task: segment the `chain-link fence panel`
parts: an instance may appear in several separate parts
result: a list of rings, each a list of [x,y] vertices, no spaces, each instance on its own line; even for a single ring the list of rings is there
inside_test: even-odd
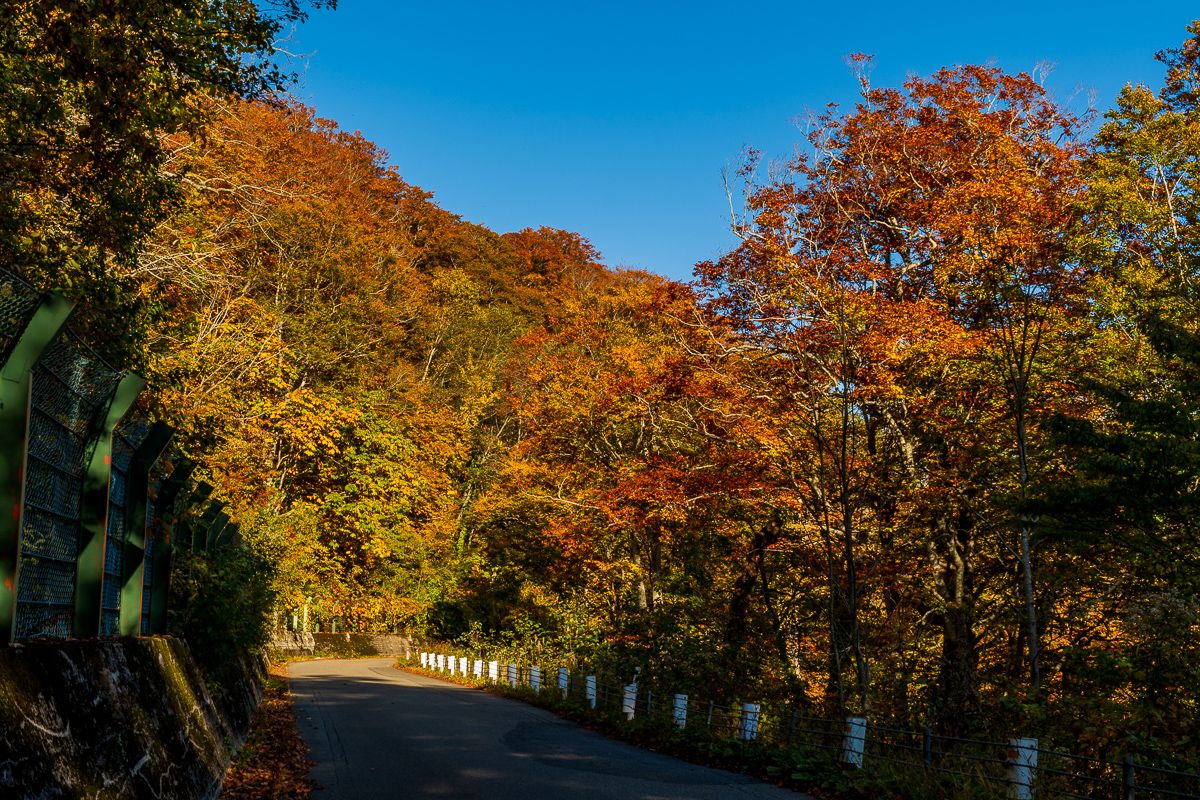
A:
[[[14,632],[17,639],[71,635],[76,562],[79,545],[81,504],[89,435],[103,403],[115,388],[121,376],[69,334],[60,335],[42,355],[32,372],[26,472]]]
[[[156,594],[162,599],[166,593],[156,593],[155,589],[168,578],[156,567],[156,562],[161,565],[164,561],[156,558],[158,548],[167,546],[166,517],[171,514],[177,495],[166,492],[165,486],[173,465],[167,458],[159,458],[151,468],[149,476],[146,509],[146,546],[144,556],[141,631],[144,636],[153,633],[153,604]]]
[[[0,269],[0,365],[5,363],[33,315],[41,296],[39,292],[16,276]]]
[[[128,483],[131,464],[138,448],[145,439],[149,429],[149,423],[142,417],[134,417],[125,421],[114,431],[113,440],[103,582],[102,587],[100,635],[115,635],[119,633],[121,591],[123,582],[129,488]]]

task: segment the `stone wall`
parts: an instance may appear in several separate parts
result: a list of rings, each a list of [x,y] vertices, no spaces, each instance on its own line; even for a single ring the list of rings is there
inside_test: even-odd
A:
[[[330,633],[310,633],[279,631],[274,636],[270,645],[284,654],[295,656],[339,657],[343,658],[381,656],[405,656],[414,645],[410,637],[398,634]]]
[[[210,693],[185,643],[171,637],[37,642],[0,648],[0,797],[45,800],[61,798],[166,798],[189,800],[216,797],[234,746],[241,744],[261,694],[262,665],[247,661],[236,684],[224,686],[216,696]]]

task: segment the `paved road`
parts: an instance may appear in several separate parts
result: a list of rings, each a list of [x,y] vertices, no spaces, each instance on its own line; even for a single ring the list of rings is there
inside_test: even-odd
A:
[[[746,798],[805,800],[804,796],[739,775],[697,766],[608,739],[528,704],[391,668],[392,659],[303,661],[290,666],[299,726],[317,764],[311,775],[324,787],[315,797],[342,800],[433,798],[512,800],[720,800]]]

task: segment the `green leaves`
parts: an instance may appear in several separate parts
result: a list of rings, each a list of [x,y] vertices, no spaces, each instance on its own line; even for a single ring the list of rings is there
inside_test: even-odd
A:
[[[105,310],[76,320],[102,348],[123,361],[136,357],[138,330],[148,322],[131,279],[143,241],[176,204],[176,177],[167,169],[171,152],[162,137],[182,131],[198,133],[208,119],[207,96],[262,96],[286,86],[289,77],[274,62],[274,40],[284,24],[305,16],[298,0],[286,0],[267,13],[249,2],[134,0],[116,3],[99,0],[15,0],[0,4],[0,176],[0,260],[42,288],[63,288],[73,297],[85,297]],[[314,0],[316,6],[333,5],[332,0]]]

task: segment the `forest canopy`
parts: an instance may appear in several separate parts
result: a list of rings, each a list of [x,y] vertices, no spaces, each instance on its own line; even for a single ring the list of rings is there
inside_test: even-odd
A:
[[[169,423],[258,558],[272,565],[264,615],[305,611],[312,624],[469,640],[515,635],[550,654],[731,696],[736,686],[824,713],[862,712],[958,734],[1037,729],[1097,753],[1195,751],[1200,719],[1190,688],[1200,683],[1200,544],[1195,523],[1200,462],[1200,200],[1200,24],[1179,48],[1162,52],[1163,88],[1128,85],[1101,119],[1078,118],[1029,75],[969,64],[877,88],[862,56],[852,59],[862,92],[856,104],[821,114],[787,166],[761,178],[757,154],[748,153],[734,250],[697,268],[691,284],[609,267],[581,234],[543,227],[498,234],[442,208],[376,145],[276,92],[286,81],[271,56],[272,36],[304,10],[293,2],[271,17],[228,3],[71,4],[23,0],[0,9],[0,105],[11,110],[0,133],[0,255],[29,281],[85,300],[82,324],[112,360],[147,375],[146,413]]]

